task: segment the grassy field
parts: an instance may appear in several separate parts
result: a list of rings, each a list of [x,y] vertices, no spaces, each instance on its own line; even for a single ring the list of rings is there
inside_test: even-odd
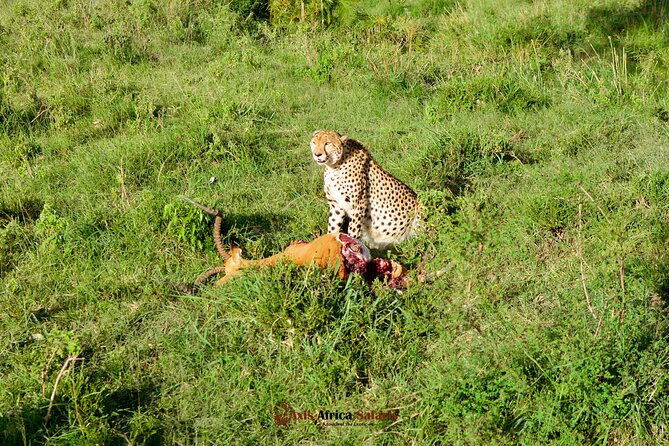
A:
[[[0,444],[406,444],[651,445],[669,442],[669,120],[669,4],[662,0],[439,0],[307,2],[303,19],[297,1],[167,1],[3,0],[0,9]],[[402,294],[356,277],[341,283],[313,269],[289,267],[252,272],[221,287],[207,286],[196,296],[182,296],[163,281],[186,283],[219,261],[211,237],[212,220],[177,197],[182,194],[224,211],[226,241],[240,244],[250,259],[273,254],[295,239],[310,239],[326,231],[327,209],[320,170],[310,157],[309,140],[313,130],[331,127],[366,144],[380,164],[418,191],[429,215],[426,231],[390,255],[407,266],[446,271],[433,285],[413,283]],[[392,413],[399,417],[342,427],[295,420],[279,427],[273,417],[282,402],[299,412]]]

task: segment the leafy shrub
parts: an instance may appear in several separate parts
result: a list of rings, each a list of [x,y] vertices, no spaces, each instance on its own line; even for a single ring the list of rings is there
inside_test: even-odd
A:
[[[315,63],[310,66],[297,69],[296,73],[310,77],[319,85],[323,85],[329,83],[332,77],[332,72],[334,65],[331,57],[327,51],[322,51],[318,53]]]
[[[210,218],[198,208],[180,200],[169,203],[164,206],[161,221],[165,231],[167,234],[186,246],[193,252],[201,252],[206,246],[210,248],[213,243],[205,243],[211,236],[213,225]]]

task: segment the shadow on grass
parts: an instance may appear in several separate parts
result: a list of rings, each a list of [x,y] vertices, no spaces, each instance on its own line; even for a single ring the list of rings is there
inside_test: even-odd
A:
[[[17,261],[30,244],[30,230],[26,229],[26,225],[34,223],[39,217],[44,206],[44,202],[38,199],[31,198],[27,199],[20,199],[12,203],[4,202],[0,202],[0,279],[15,269]]]
[[[501,168],[512,163],[518,163],[524,166],[540,162],[539,158],[517,146],[511,139],[499,138],[489,135],[481,135],[466,131],[460,133],[437,135],[434,145],[430,147],[416,164],[413,174],[419,178],[424,178],[420,188],[424,190],[448,190],[455,197],[463,195],[471,185],[474,178],[491,176]]]
[[[141,411],[143,415],[153,413],[154,402],[159,392],[158,386],[151,384],[146,384],[136,388],[124,387],[108,394],[103,398],[98,407],[98,420],[105,420],[111,429],[105,428],[101,429],[105,445],[125,445],[132,441],[133,444],[158,445],[165,443],[165,427],[155,419],[149,423],[134,423],[131,427],[131,420],[137,411]],[[50,438],[70,426],[72,417],[68,415],[69,403],[65,397],[59,404],[53,406],[48,425],[43,424],[48,408],[39,408],[29,407],[12,410],[0,416],[0,444],[6,445],[43,444],[48,444]],[[88,426],[90,433],[97,430],[95,426]]]
[[[35,221],[39,217],[44,206],[44,201],[36,198],[28,198],[26,199],[20,199],[13,203],[0,203],[0,227],[2,226],[11,220],[15,220],[22,224],[31,223]]]
[[[620,40],[636,29],[644,28],[649,32],[661,32],[669,16],[669,3],[665,0],[642,0],[637,6],[623,7],[619,5],[595,6],[587,10],[584,26],[579,26],[575,23],[568,24],[559,24],[553,16],[546,14],[537,15],[530,23],[511,25],[500,34],[501,42],[506,45],[518,42],[528,43],[538,40],[548,47],[561,50],[568,49],[584,56],[592,55],[592,49],[597,54],[606,54],[611,51],[611,46],[618,46]],[[637,62],[635,52],[631,52],[628,62],[631,68]],[[646,43],[642,39],[630,39],[643,47]],[[665,33],[665,46],[668,40]],[[631,46],[628,41],[625,46]]]
[[[36,131],[49,129],[52,124],[51,112],[54,107],[41,98],[33,91],[31,94],[31,103],[22,109],[14,107],[11,103],[0,104],[0,129],[11,135],[15,135],[29,131]]]
[[[669,17],[669,3],[665,0],[646,0],[637,6],[632,8],[624,8],[613,6],[607,6],[595,7],[589,10],[588,15],[588,23],[589,27],[601,30],[601,32],[608,36],[612,36],[637,27],[645,25],[655,30],[659,29],[662,25]]]
[[[0,444],[7,445],[42,444],[45,442],[44,434],[45,434],[43,421],[46,413],[46,409],[27,408],[20,410],[12,410],[0,417]]]
[[[263,233],[275,231],[284,228],[290,219],[286,214],[256,213],[224,213],[221,227],[222,235],[234,228],[245,233]]]
[[[159,389],[157,385],[148,383],[150,384],[144,384],[138,387],[122,387],[106,395],[101,403],[101,411],[106,415],[114,417],[122,417],[141,407],[150,407],[154,401],[157,395]]]
[[[156,399],[159,394],[159,387],[151,382],[137,387],[123,387],[105,396],[101,403],[101,413],[110,420],[116,434],[114,438],[110,439],[106,444],[115,445],[126,445],[128,440],[127,436],[120,432],[129,432],[129,424],[134,414],[139,411],[143,413],[151,413]],[[157,423],[145,423],[136,426],[138,430],[132,431],[133,442],[138,444],[155,445],[165,444],[165,427]]]
[[[271,237],[274,233],[280,232],[285,229],[291,219],[286,214],[256,213],[224,213],[221,228],[221,237],[223,238],[226,249],[232,244],[243,247],[246,242],[251,238],[263,235]],[[265,251],[269,252],[272,250],[272,246],[267,246]]]

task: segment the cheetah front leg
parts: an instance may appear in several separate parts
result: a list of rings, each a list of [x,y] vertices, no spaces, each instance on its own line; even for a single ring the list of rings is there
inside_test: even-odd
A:
[[[349,218],[348,231],[348,235],[356,239],[360,239],[362,231],[363,218],[365,217],[365,209],[361,207],[359,208],[354,208],[349,210],[348,214]]]
[[[345,211],[341,208],[332,200],[329,204],[328,234],[336,234],[341,232],[343,228],[344,219],[345,215]]]

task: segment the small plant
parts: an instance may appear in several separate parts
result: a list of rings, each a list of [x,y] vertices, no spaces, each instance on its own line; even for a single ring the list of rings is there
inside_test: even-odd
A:
[[[43,208],[38,219],[36,220],[34,232],[35,236],[42,246],[47,247],[56,247],[62,245],[65,239],[65,232],[68,230],[69,224],[67,220],[60,216],[58,214],[49,203],[46,203]]]
[[[308,76],[314,80],[319,85],[323,85],[329,83],[331,80],[332,74],[332,70],[334,66],[330,55],[326,52],[322,51],[317,56],[315,61],[311,67],[296,69],[296,73]]]
[[[162,215],[162,219],[166,232],[176,239],[177,242],[185,245],[193,252],[199,252],[203,251],[206,241],[211,236],[211,224],[205,214],[195,207],[179,202],[175,201],[164,206]]]

